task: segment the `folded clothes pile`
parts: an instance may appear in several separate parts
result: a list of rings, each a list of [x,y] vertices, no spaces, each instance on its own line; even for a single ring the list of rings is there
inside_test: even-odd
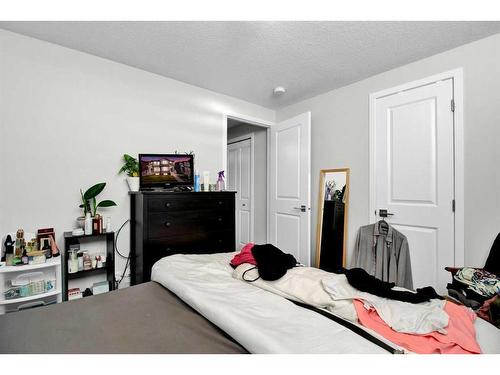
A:
[[[500,310],[499,306],[500,302],[499,298],[500,292],[500,278],[496,275],[483,269],[469,267],[457,268],[448,267],[445,269],[452,273],[452,283],[447,284],[448,293],[451,297],[456,299],[466,306],[471,308],[482,318],[490,322],[500,328]]]

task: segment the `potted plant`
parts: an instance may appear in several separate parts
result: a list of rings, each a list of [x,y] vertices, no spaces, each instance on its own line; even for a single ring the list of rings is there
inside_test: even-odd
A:
[[[84,227],[86,213],[90,212],[91,216],[95,217],[98,208],[101,207],[102,208],[107,207],[116,206],[115,202],[111,200],[105,200],[98,202],[96,198],[104,189],[107,184],[103,182],[94,185],[88,189],[84,192],[80,189],[82,203],[78,206],[83,210],[83,216],[78,217],[77,220],[78,226],[82,228]]]
[[[137,159],[127,154],[123,155],[124,164],[119,171],[119,173],[125,172],[127,175],[127,182],[130,191],[139,191],[139,163]]]

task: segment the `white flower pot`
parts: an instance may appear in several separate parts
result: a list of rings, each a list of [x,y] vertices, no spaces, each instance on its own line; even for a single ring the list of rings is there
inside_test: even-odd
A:
[[[140,184],[140,180],[139,177],[127,177],[127,183],[129,187],[129,190],[135,192],[139,191]]]
[[[83,216],[79,216],[81,217],[77,217],[76,222],[78,227],[83,229],[85,225],[85,217]]]

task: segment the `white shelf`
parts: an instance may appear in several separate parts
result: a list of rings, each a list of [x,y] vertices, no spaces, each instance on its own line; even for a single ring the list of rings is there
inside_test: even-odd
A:
[[[9,304],[20,303],[35,300],[60,294],[62,292],[59,290],[55,290],[46,293],[38,294],[27,297],[18,298],[6,300],[0,300],[0,305],[5,305]]]
[[[61,256],[59,256],[55,258],[52,258],[43,263],[30,265],[10,266],[6,266],[4,265],[0,267],[0,273],[18,272],[23,271],[27,271],[45,268],[55,266],[60,266],[61,264]]]

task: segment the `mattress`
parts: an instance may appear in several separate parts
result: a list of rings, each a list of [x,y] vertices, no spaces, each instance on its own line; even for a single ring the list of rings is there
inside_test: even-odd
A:
[[[247,352],[244,348],[207,320],[198,314],[168,290],[153,281],[135,286],[81,299],[0,316],[0,353],[95,353],[100,354],[127,353],[142,353],[239,354]]]

